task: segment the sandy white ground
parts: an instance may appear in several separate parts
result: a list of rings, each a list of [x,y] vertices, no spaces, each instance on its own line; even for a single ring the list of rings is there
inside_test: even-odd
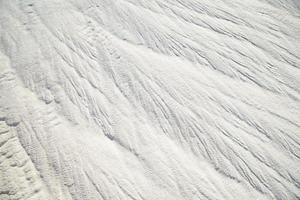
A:
[[[295,0],[137,0],[0,0],[0,200],[26,199],[87,200],[270,200],[300,200],[300,4]]]

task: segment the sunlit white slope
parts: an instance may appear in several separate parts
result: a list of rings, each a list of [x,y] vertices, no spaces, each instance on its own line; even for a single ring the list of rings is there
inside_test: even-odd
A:
[[[272,200],[295,200],[300,198],[300,19],[299,3],[295,0],[280,1],[256,0],[79,0],[0,0],[0,199],[107,200]]]

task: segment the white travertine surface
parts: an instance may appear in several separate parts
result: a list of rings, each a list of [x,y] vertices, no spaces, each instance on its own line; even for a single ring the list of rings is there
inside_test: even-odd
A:
[[[182,200],[300,200],[300,5],[297,0],[95,0],[0,0],[0,200]]]

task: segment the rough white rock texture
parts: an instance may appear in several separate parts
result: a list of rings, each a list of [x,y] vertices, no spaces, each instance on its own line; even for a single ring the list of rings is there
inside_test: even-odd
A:
[[[0,0],[0,200],[72,200],[272,200],[300,200],[300,7],[299,0],[91,0]]]

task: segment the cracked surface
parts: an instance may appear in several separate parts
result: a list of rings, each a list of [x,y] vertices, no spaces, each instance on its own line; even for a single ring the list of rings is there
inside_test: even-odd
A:
[[[115,199],[150,200],[162,199],[171,200],[216,200],[263,199],[293,200],[300,199],[300,89],[300,7],[296,0],[277,1],[261,0],[246,1],[228,0],[57,0],[9,0],[0,0],[0,200],[14,199],[105,200]]]

